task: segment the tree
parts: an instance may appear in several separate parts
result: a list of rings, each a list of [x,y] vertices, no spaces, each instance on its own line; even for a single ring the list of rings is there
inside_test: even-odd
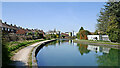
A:
[[[101,66],[119,66],[119,50],[115,49],[112,49],[108,52],[110,53],[103,53],[103,55],[96,55],[98,65]]]
[[[94,35],[98,35],[98,31],[97,29],[94,33]]]
[[[80,54],[83,55],[85,53],[86,54],[90,52],[91,51],[87,49],[88,47],[88,45],[82,44],[77,44],[77,45],[79,48]]]
[[[77,34],[77,38],[80,39],[80,31],[83,30],[85,29],[82,27],[79,29],[79,32]]]
[[[88,30],[84,30],[84,28],[82,26],[77,34],[77,38],[79,39],[83,39],[87,40],[87,35],[91,34]]]
[[[80,39],[80,32],[77,33],[77,38]]]
[[[87,30],[81,30],[80,33],[80,39],[88,40],[86,39],[88,39],[87,36],[88,35],[92,34]]]
[[[101,9],[99,18],[97,19],[98,23],[97,26],[97,30],[99,30],[102,34],[106,34],[109,35],[109,39],[113,42],[120,42],[120,2],[107,2],[106,5],[103,5],[106,7]]]
[[[81,30],[85,30],[84,29],[82,26],[79,31],[80,32]]]
[[[25,35],[33,35],[33,33],[31,32],[29,32]]]

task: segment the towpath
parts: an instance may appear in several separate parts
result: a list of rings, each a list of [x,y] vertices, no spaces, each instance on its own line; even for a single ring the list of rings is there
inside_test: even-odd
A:
[[[41,41],[26,47],[17,52],[12,58],[13,62],[11,65],[14,66],[28,66],[28,64],[29,54],[30,54],[32,49],[36,46],[45,42],[50,41],[48,40],[44,40],[46,41]]]

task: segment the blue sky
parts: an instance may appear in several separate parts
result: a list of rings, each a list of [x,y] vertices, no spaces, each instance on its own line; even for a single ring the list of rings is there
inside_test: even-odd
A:
[[[22,27],[27,28],[32,28],[43,29],[44,31],[53,30],[55,28],[63,32],[70,31],[74,30],[75,32],[79,31],[79,30],[81,26],[85,29],[90,31],[93,32],[95,31],[95,28],[97,21],[98,16],[97,15],[99,14],[100,10],[103,6],[106,3],[102,2],[3,2],[2,5],[2,20],[8,22],[10,24],[15,24]]]

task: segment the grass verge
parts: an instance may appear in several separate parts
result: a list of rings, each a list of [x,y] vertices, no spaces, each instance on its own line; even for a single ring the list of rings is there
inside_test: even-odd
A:
[[[32,53],[35,47],[37,47],[39,45],[41,44],[38,44],[38,45],[32,48],[32,49],[29,55],[28,64],[29,67],[32,68]]]
[[[3,64],[1,65],[5,66],[12,62],[11,60],[12,58],[11,57],[21,49],[28,46],[40,41],[43,41],[43,39],[40,39],[36,40],[28,40],[30,41],[26,40],[22,41],[17,41],[13,42],[3,43],[3,45],[2,50],[4,54],[2,56],[3,62],[2,60]]]
[[[108,41],[101,41],[97,40],[99,41],[87,40],[74,40],[74,42],[78,42],[89,43],[94,43],[98,44],[111,45],[120,45],[120,43],[115,43]]]
[[[22,41],[12,42],[8,43],[7,47],[8,45],[8,50],[10,53],[9,57],[10,55],[10,57],[14,55],[16,53],[21,49],[28,46],[40,41],[44,41],[40,39],[41,40],[36,40],[24,41]],[[11,46],[11,44],[12,44],[12,45]],[[15,45],[16,44],[18,45]]]

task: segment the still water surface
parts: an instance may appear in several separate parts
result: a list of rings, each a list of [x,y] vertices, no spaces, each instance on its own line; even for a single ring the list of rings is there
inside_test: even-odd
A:
[[[91,45],[87,45],[83,44],[74,43],[73,40],[58,40],[53,42],[52,42],[48,44],[41,48],[36,57],[38,65],[39,66],[118,66],[118,50],[116,49],[114,49],[103,47]]]

